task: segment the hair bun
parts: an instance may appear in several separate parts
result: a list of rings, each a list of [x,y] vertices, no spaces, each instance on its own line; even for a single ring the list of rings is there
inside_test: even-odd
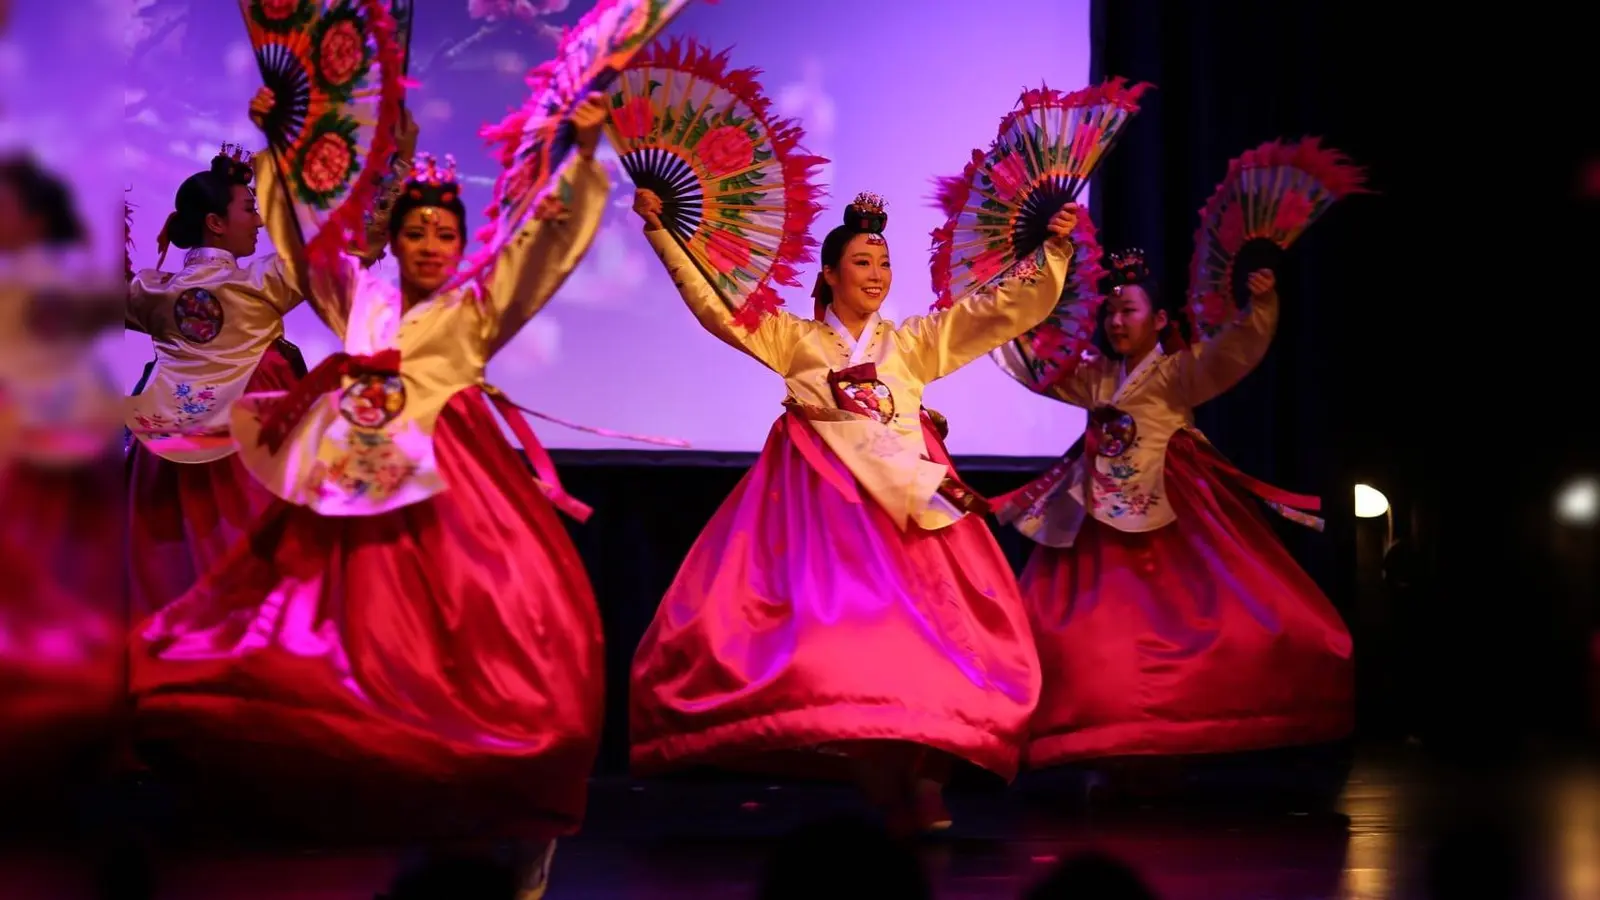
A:
[[[843,226],[857,233],[882,234],[887,224],[887,217],[884,200],[876,194],[863,192],[844,208]]]

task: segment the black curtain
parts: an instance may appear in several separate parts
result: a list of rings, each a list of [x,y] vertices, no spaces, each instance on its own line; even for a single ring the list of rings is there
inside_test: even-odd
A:
[[[1268,139],[1316,135],[1368,168],[1374,195],[1349,198],[1313,227],[1280,268],[1284,313],[1275,344],[1261,368],[1235,390],[1197,412],[1200,427],[1245,470],[1288,489],[1319,492],[1330,520],[1326,536],[1292,536],[1290,546],[1337,602],[1355,634],[1363,729],[1370,734],[1418,734],[1448,745],[1498,746],[1526,726],[1571,722],[1582,701],[1572,665],[1589,634],[1560,624],[1596,616],[1597,602],[1551,580],[1550,497],[1559,479],[1594,463],[1595,440],[1571,429],[1574,389],[1592,395],[1594,307],[1579,298],[1592,287],[1593,220],[1566,219],[1543,199],[1572,197],[1581,149],[1567,139],[1584,118],[1580,84],[1569,80],[1586,57],[1570,44],[1573,24],[1504,7],[1433,18],[1398,2],[1092,0],[1093,76],[1147,80],[1158,85],[1092,187],[1091,204],[1108,248],[1143,247],[1169,296],[1184,290],[1197,212],[1235,155]],[[1399,548],[1391,553],[1351,513],[1355,482],[1374,484],[1392,501]],[[1516,49],[1532,28],[1539,60],[1529,68]],[[1556,288],[1556,272],[1572,275],[1574,287]]]

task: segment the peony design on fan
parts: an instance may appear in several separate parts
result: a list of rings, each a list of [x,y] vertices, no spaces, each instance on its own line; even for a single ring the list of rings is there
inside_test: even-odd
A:
[[[1022,92],[1016,108],[1003,117],[988,151],[974,150],[961,175],[936,179],[936,204],[949,218],[934,234],[931,271],[937,309],[947,308],[957,300],[1014,272],[1016,265],[1036,255],[1048,236],[1047,225],[1054,213],[1075,200],[1139,109],[1138,100],[1151,85],[1116,78],[1069,94],[1043,87]]]
[[[1238,317],[1244,279],[1257,268],[1275,268],[1275,258],[1288,248],[1339,199],[1352,194],[1367,193],[1364,170],[1350,162],[1342,153],[1322,147],[1318,138],[1306,138],[1297,142],[1269,141],[1230,161],[1225,177],[1202,208],[1190,265],[1189,292],[1186,312],[1196,339],[1210,339]]]
[[[297,224],[312,259],[324,260],[346,249],[362,232],[382,174],[389,167],[402,94],[403,53],[395,40],[397,26],[389,11],[390,0],[239,0],[265,86],[276,99],[263,124],[268,146],[291,199]]]
[[[821,189],[810,180],[825,160],[801,149],[802,132],[797,123],[772,117],[770,100],[760,92],[757,69],[731,69],[728,51],[714,52],[697,42],[674,39],[643,50],[610,88],[613,113],[606,130],[633,184],[654,193],[662,200],[661,220],[666,231],[685,249],[744,327],[751,327],[783,305],[773,285],[799,286],[798,265],[813,260],[815,243],[808,232],[820,208]]]
[[[970,292],[987,290],[1003,277],[1026,281],[1036,274],[1048,218],[1078,195],[1139,108],[1138,100],[1151,85],[1116,78],[1067,95],[1047,88],[1024,91],[1016,109],[1004,116],[989,151],[975,151],[961,175],[936,179],[935,205],[950,218],[933,233],[932,276],[936,299],[933,309],[945,309]],[[989,354],[1005,373],[1034,392],[1043,393],[1095,354],[1093,340],[1098,311],[1105,299],[1100,287],[1102,253],[1093,220],[1081,211],[1072,236],[1074,254],[1060,298],[1045,322]]]
[[[451,288],[481,277],[506,243],[515,237],[572,146],[572,131],[566,121],[590,92],[610,92],[635,57],[688,4],[689,0],[601,0],[572,27],[564,31],[554,57],[531,69],[526,79],[531,91],[527,100],[500,122],[484,127],[480,133],[502,166],[486,215],[489,221],[476,235],[485,245],[463,266],[451,283]]]

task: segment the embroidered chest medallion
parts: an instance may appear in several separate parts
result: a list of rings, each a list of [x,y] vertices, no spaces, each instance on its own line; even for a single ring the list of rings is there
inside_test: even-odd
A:
[[[211,292],[202,288],[191,288],[180,295],[174,303],[173,315],[179,332],[185,339],[198,344],[208,343],[217,337],[224,325],[224,315],[221,303]]]
[[[1123,456],[1133,445],[1137,438],[1137,423],[1132,415],[1114,407],[1109,405],[1098,407],[1090,412],[1086,429],[1086,449],[1095,455],[1111,458]]]
[[[895,402],[891,390],[881,381],[877,379],[875,363],[864,363],[838,371],[830,372],[828,378],[836,403],[841,410],[865,416],[883,424],[891,422],[895,416]]]
[[[371,429],[381,428],[397,417],[406,405],[406,390],[402,379],[399,375],[367,374],[358,377],[340,396],[339,411],[346,420],[359,427]]]

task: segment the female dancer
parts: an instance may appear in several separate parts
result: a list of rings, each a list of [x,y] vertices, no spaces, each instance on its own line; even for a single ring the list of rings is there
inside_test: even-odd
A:
[[[82,800],[98,788],[123,694],[122,515],[107,499],[123,488],[117,440],[122,398],[93,352],[95,342],[115,329],[118,291],[113,272],[95,268],[89,238],[68,183],[26,158],[0,158],[0,723],[0,790],[33,837],[71,823]]]
[[[252,479],[237,456],[227,423],[232,406],[244,393],[289,390],[306,372],[299,350],[284,338],[283,317],[304,299],[297,281],[280,253],[241,266],[239,260],[254,254],[262,221],[251,185],[253,175],[271,168],[270,157],[264,154],[249,162],[241,148],[226,146],[207,169],[184,180],[157,242],[163,259],[169,244],[186,250],[181,271],[174,274],[155,269],[136,274],[128,287],[126,327],[150,335],[157,355],[127,403],[126,424],[135,439],[129,458],[130,541],[128,551],[132,608],[140,615],[151,613],[191,587],[266,510],[273,497]],[[407,167],[415,145],[416,127],[407,117],[396,136]],[[367,243],[381,252],[383,234]]]
[[[1352,727],[1351,639],[1338,614],[1311,578],[1295,563],[1249,495],[1297,522],[1321,524],[1296,508],[1315,508],[1315,499],[1286,494],[1245,476],[1222,457],[1193,426],[1193,408],[1229,390],[1262,360],[1273,336],[1280,308],[1273,272],[1261,269],[1248,276],[1250,303],[1238,319],[1214,338],[1169,353],[1177,323],[1154,297],[1141,254],[1111,256],[1111,295],[1100,311],[1101,358],[1081,365],[1050,390],[1055,398],[1091,411],[1081,457],[1067,459],[997,508],[997,515],[1039,543],[1021,579],[1045,678],[1027,752],[1029,766],[1046,767],[1086,758],[1227,752],[1324,742],[1345,737]]]
[[[1051,240],[1021,276],[941,312],[894,325],[877,314],[892,283],[882,200],[860,195],[823,242],[814,321],[780,312],[746,331],[660,223],[661,198],[642,189],[634,202],[648,236],[691,310],[708,331],[782,375],[788,390],[785,408],[757,462],[698,538],[637,650],[631,678],[632,761],[640,772],[703,764],[764,769],[851,770],[900,830],[948,827],[939,789],[948,757],[965,758],[1006,778],[1012,778],[1040,684],[1032,642],[1010,569],[982,518],[982,502],[956,479],[930,422],[920,415],[924,387],[1038,324],[1058,297],[1073,250],[1065,240],[1077,215],[1069,206],[1050,221]]]
[[[246,394],[230,419],[244,465],[282,501],[254,531],[248,546],[147,623],[135,676],[140,730],[147,737],[218,746],[249,733],[227,749],[236,764],[270,767],[300,751],[291,775],[304,784],[319,762],[344,761],[342,787],[374,785],[377,802],[409,802],[427,820],[455,831],[509,816],[538,844],[534,879],[541,884],[555,835],[577,829],[602,722],[602,627],[583,565],[555,510],[585,513],[561,488],[539,444],[512,404],[483,381],[488,361],[544,306],[586,252],[597,230],[610,185],[594,154],[607,107],[597,94],[574,113],[578,152],[522,233],[502,254],[485,285],[441,292],[462,259],[467,222],[455,174],[429,160],[416,170],[393,207],[388,227],[401,283],[388,285],[351,260],[311,276],[320,314],[345,345],[286,394]],[[289,213],[265,171],[266,225],[279,248],[297,248]],[[536,481],[502,433],[490,405],[506,416],[541,474]],[[260,122],[274,99],[264,91],[252,108]]]

